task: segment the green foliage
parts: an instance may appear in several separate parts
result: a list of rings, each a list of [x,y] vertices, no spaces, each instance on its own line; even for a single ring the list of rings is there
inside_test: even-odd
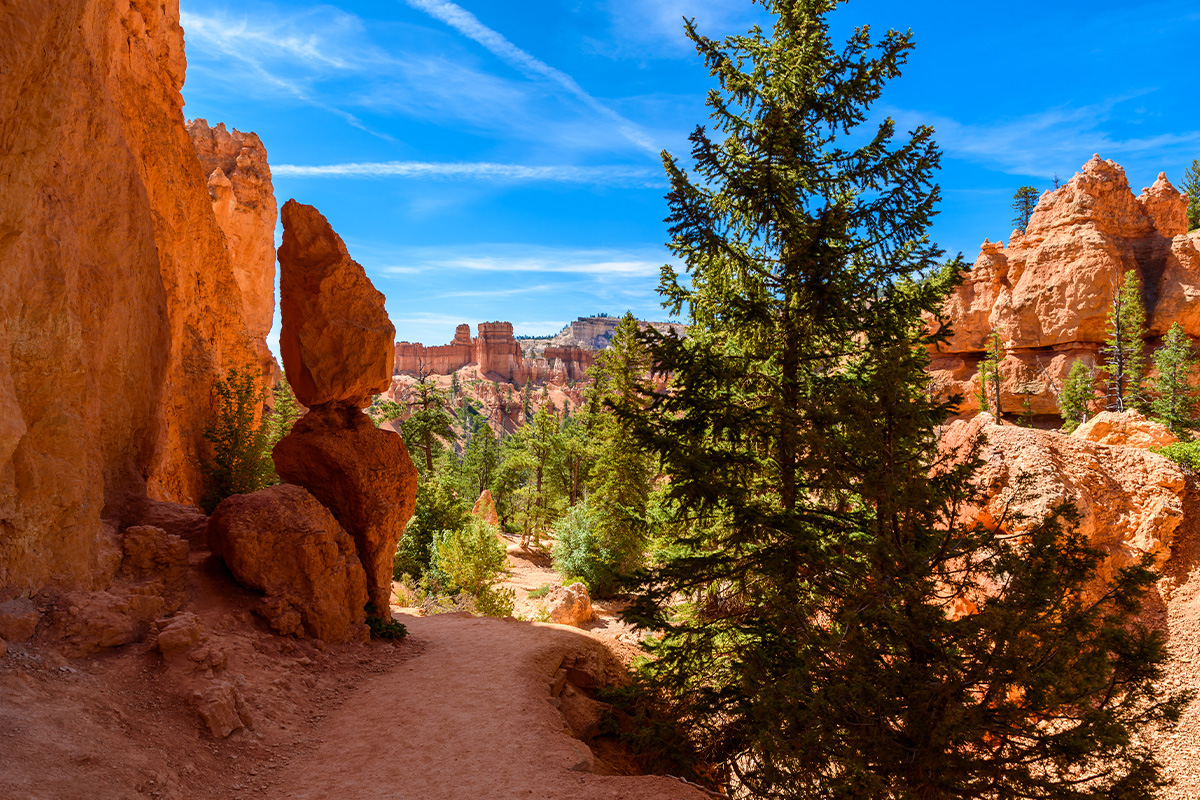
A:
[[[1153,452],[1160,454],[1186,467],[1194,472],[1200,473],[1200,439],[1190,441],[1183,441],[1160,447],[1152,448]]]
[[[1073,362],[1062,390],[1057,399],[1063,423],[1062,429],[1069,434],[1088,419],[1090,404],[1095,396],[1095,370],[1080,359]]]
[[[528,592],[528,597],[531,599],[538,599],[546,596],[553,587],[554,589],[554,584],[547,583]]]
[[[432,556],[432,545],[436,534],[442,531],[458,531],[468,523],[469,513],[467,505],[443,481],[432,479],[419,483],[414,513],[406,527],[395,554],[393,564],[393,577],[398,580],[404,573],[419,579],[430,570]]]
[[[1145,309],[1142,299],[1140,280],[1134,269],[1123,274],[1108,316],[1108,337],[1101,351],[1104,360],[1098,371],[1106,378],[1106,410],[1121,412],[1144,405],[1145,362],[1143,341],[1145,337]]]
[[[221,500],[228,496],[253,492],[279,482],[270,455],[274,431],[269,421],[262,418],[263,396],[256,370],[248,366],[242,369],[232,367],[225,377],[214,383],[215,414],[203,437],[212,444],[212,460],[205,465],[206,490],[202,505],[210,513]]]
[[[282,375],[273,388],[274,406],[270,411],[264,414],[263,421],[266,433],[266,451],[268,458],[274,445],[290,432],[294,424],[300,418],[300,406],[285,375]]]
[[[1194,159],[1190,167],[1184,174],[1183,189],[1188,195],[1187,217],[1189,231],[1200,228],[1200,159]]]
[[[463,592],[473,597],[480,613],[491,616],[508,616],[513,613],[514,590],[495,586],[507,570],[506,547],[497,539],[494,528],[473,517],[461,528],[438,531],[434,536],[432,546],[431,569],[444,588],[452,592]]]
[[[620,575],[620,560],[617,553],[610,549],[602,538],[599,521],[589,502],[583,502],[571,508],[554,526],[553,562],[556,571],[562,576],[577,576],[598,596],[608,595],[616,588]]]
[[[1000,367],[1006,354],[999,334],[993,330],[985,340],[985,354],[978,366],[978,372],[980,385],[977,395],[980,411],[993,413],[997,423],[1001,425],[1003,417],[1001,401],[1001,393],[1002,379]]]
[[[405,410],[403,406],[393,401],[376,396],[371,404],[366,411],[377,428],[384,423],[398,418],[403,416]]]
[[[680,537],[673,551],[643,572],[627,618],[662,635],[643,674],[666,719],[679,720],[695,758],[721,767],[720,783],[747,797],[898,800],[999,797],[1147,799],[1164,782],[1142,732],[1178,718],[1182,698],[1158,695],[1164,638],[1139,624],[1133,613],[1154,575],[1142,565],[1126,569],[1099,599],[1087,595],[1100,556],[1073,527],[1072,510],[1063,507],[1010,535],[1002,526],[968,529],[954,523],[963,504],[974,501],[979,442],[957,455],[941,451],[936,432],[954,406],[930,398],[927,349],[946,337],[941,308],[965,269],[960,258],[947,263],[924,236],[940,194],[931,181],[940,155],[926,126],[897,139],[892,119],[859,132],[887,80],[897,77],[911,47],[910,35],[891,32],[875,43],[862,27],[835,51],[826,17],[838,4],[831,0],[762,0],[774,27],[716,42],[685,26],[719,86],[708,96],[714,125],[693,132],[694,178],[668,155],[671,248],[687,266],[687,281],[666,265],[660,289],[674,314],[686,308],[692,325],[686,339],[649,333],[656,372],[671,376],[670,390],[620,405],[620,412],[669,476],[669,525]]]
[[[1168,426],[1175,435],[1182,439],[1191,438],[1191,429],[1195,427],[1197,406],[1195,390],[1191,384],[1191,378],[1197,360],[1190,337],[1185,332],[1179,322],[1174,322],[1163,339],[1162,345],[1152,355],[1157,374],[1149,386],[1156,397],[1151,403],[1151,413]]]
[[[392,618],[385,620],[378,616],[368,615],[366,619],[372,639],[397,640],[403,639],[407,634],[406,626]]]
[[[1039,197],[1038,189],[1032,186],[1024,186],[1019,188],[1014,195],[1012,207],[1014,211],[1013,225],[1023,233],[1027,227],[1032,214],[1036,207]]]
[[[432,476],[434,459],[445,442],[452,442],[456,438],[452,428],[453,418],[447,410],[447,400],[445,394],[438,389],[434,383],[423,377],[412,387],[407,402],[411,414],[402,422],[402,434],[408,449],[419,451],[424,457],[415,462],[425,478]]]

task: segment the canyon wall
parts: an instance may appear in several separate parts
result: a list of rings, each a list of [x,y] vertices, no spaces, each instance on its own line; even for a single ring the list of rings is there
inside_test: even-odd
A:
[[[256,134],[227,129],[223,122],[211,128],[203,118],[188,122],[186,127],[205,175],[215,219],[225,235],[234,276],[240,289],[243,309],[248,331],[254,342],[258,364],[269,388],[279,376],[279,368],[265,340],[272,327],[275,304],[275,230],[278,211],[265,147]]]
[[[987,336],[995,329],[1006,348],[1001,402],[1005,413],[1018,413],[1026,399],[1033,414],[1057,414],[1056,393],[1077,358],[1093,366],[1106,337],[1106,318],[1121,275],[1130,270],[1140,277],[1147,311],[1148,345],[1178,320],[1192,337],[1200,337],[1200,253],[1196,239],[1186,236],[1186,199],[1162,176],[1135,198],[1121,167],[1096,155],[1065,185],[1043,194],[1024,232],[1014,231],[1008,245],[984,241],[980,254],[961,287],[948,299],[945,311],[954,334],[933,353],[931,368],[935,386],[943,397],[956,393],[963,395],[962,411],[976,410],[977,370]]]
[[[187,503],[197,501],[201,490],[199,453],[215,378],[229,365],[252,363],[257,359],[225,237],[215,218],[206,178],[184,124],[181,93],[185,63],[177,0],[9,0],[0,14],[0,309],[0,593],[41,586],[90,586],[102,580],[99,566],[111,530],[119,523],[130,499],[142,494]]]

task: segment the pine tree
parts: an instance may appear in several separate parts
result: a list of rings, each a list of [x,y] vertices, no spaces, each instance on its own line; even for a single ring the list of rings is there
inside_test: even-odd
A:
[[[1190,437],[1190,430],[1196,426],[1196,393],[1191,383],[1192,374],[1197,360],[1190,337],[1185,332],[1179,322],[1174,322],[1163,339],[1162,345],[1153,353],[1153,359],[1158,375],[1151,381],[1151,389],[1155,396],[1150,406],[1153,415],[1167,425],[1174,434],[1182,439]]]
[[[1098,370],[1106,377],[1106,410],[1121,412],[1141,406],[1144,402],[1145,362],[1143,341],[1145,337],[1145,310],[1142,299],[1140,281],[1136,271],[1125,271],[1114,297],[1108,318],[1108,339],[1101,351],[1104,361]]]
[[[1058,397],[1058,403],[1063,423],[1062,429],[1069,434],[1089,418],[1089,406],[1095,395],[1095,370],[1080,359],[1073,362],[1062,390]]]
[[[1032,214],[1036,207],[1039,197],[1037,189],[1032,186],[1023,186],[1014,194],[1013,207],[1015,214],[1013,221],[1014,226],[1023,234],[1027,227]]]
[[[1160,703],[1154,683],[1164,656],[1162,637],[1138,625],[1130,615],[1153,575],[1133,566],[1095,602],[1083,598],[1100,556],[1073,528],[1068,507],[1012,537],[999,529],[955,525],[957,504],[970,501],[977,459],[941,456],[935,431],[955,406],[930,399],[927,347],[945,337],[926,328],[963,272],[961,258],[939,268],[941,253],[924,238],[939,195],[931,180],[940,156],[927,126],[898,140],[890,118],[865,136],[858,130],[885,83],[898,75],[911,47],[910,35],[891,32],[875,43],[863,27],[835,51],[826,19],[836,0],[761,0],[774,28],[716,42],[685,26],[719,85],[708,98],[719,140],[700,127],[692,135],[695,178],[668,155],[671,247],[686,265],[688,281],[664,266],[661,291],[675,314],[686,307],[691,325],[686,339],[646,332],[658,373],[671,376],[671,387],[621,409],[670,478],[669,503],[680,539],[643,577],[628,617],[662,635],[646,668],[646,716],[679,720],[688,743],[738,795],[777,798],[1145,798],[1161,783],[1153,755],[1133,732],[1179,714],[1178,702]],[[956,600],[974,600],[974,611],[948,614]]]
[[[1194,159],[1189,169],[1185,171],[1183,191],[1188,194],[1187,218],[1189,231],[1200,228],[1200,159]]]
[[[408,404],[411,413],[402,423],[402,431],[407,447],[421,450],[424,455],[425,475],[430,476],[433,472],[433,460],[442,443],[456,440],[451,426],[453,419],[446,408],[447,402],[445,395],[428,377],[422,377],[412,388]]]
[[[985,342],[985,354],[978,365],[978,374],[980,387],[976,397],[981,412],[993,412],[997,424],[1002,424],[1003,416],[1001,397],[1002,378],[1000,368],[1005,354],[1002,340],[996,331],[991,331]]]

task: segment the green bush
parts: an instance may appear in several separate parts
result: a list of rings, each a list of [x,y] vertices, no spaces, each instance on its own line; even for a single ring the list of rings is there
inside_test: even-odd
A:
[[[555,569],[563,576],[574,576],[569,580],[582,582],[598,596],[606,596],[616,588],[618,582],[620,558],[602,543],[597,519],[585,501],[574,506],[554,525],[554,537],[553,560]],[[564,585],[568,585],[568,579],[564,577]]]
[[[1180,442],[1160,447],[1152,448],[1153,452],[1160,454],[1200,474],[1200,440],[1193,441]]]
[[[507,616],[512,614],[515,594],[512,589],[496,588],[497,584],[507,568],[506,549],[496,537],[492,527],[472,517],[467,524],[457,529],[441,530],[434,535],[431,550],[430,569],[432,578],[450,593],[465,593],[474,598],[479,612],[491,616]]]
[[[365,620],[370,630],[371,639],[398,640],[404,638],[407,634],[406,626],[392,618],[385,620],[381,617],[368,615]]]
[[[418,489],[414,513],[407,526],[396,551],[393,563],[393,578],[399,580],[405,573],[418,580],[429,571],[431,559],[431,547],[435,534],[440,531],[457,530],[466,525],[469,514],[467,507],[448,486],[437,480],[423,481]]]
[[[250,367],[230,369],[225,378],[218,379],[214,385],[215,403],[215,416],[203,435],[212,445],[213,458],[203,467],[207,485],[203,501],[204,510],[210,513],[220,501],[231,495],[249,493],[278,483],[270,453],[270,429],[261,415],[264,397],[254,370]]]

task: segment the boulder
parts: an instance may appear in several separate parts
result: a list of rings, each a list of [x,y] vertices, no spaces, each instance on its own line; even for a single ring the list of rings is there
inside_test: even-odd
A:
[[[1119,569],[1149,554],[1160,569],[1170,555],[1175,533],[1183,518],[1183,500],[1187,485],[1182,467],[1171,460],[1137,447],[1097,443],[1081,437],[1009,425],[997,426],[990,414],[982,413],[968,421],[958,420],[949,426],[943,438],[943,447],[961,447],[981,433],[987,438],[981,452],[984,465],[976,477],[985,497],[981,504],[965,512],[965,522],[1000,526],[1016,532],[1043,519],[1060,500],[1072,500],[1080,514],[1080,528],[1093,546],[1107,553],[1097,577],[1109,581]],[[1030,484],[1019,487],[1023,475]]]
[[[238,582],[269,596],[296,613],[300,625],[288,626],[287,633],[305,633],[329,642],[364,641],[369,637],[363,615],[367,597],[366,580],[352,541],[328,510],[303,488],[292,485],[279,485],[250,494],[232,496],[220,502],[209,519],[208,539],[212,553],[222,559]]]
[[[97,561],[104,516],[123,521],[126,498],[142,495],[184,503],[198,502],[202,492],[201,453],[214,382],[228,366],[253,362],[255,353],[224,235],[215,218],[204,175],[185,127],[181,89],[185,75],[184,40],[177,0],[150,2],[11,0],[0,14],[0,186],[0,420],[0,586],[65,591],[106,588],[103,571]]]
[[[153,500],[149,498],[138,498],[132,505],[127,516],[134,524],[155,526],[186,541],[193,547],[206,548],[207,544],[205,539],[208,517],[199,508],[177,503]]]
[[[1122,413],[1105,411],[1098,414],[1079,426],[1071,435],[1077,438],[1106,445],[1120,445],[1145,449],[1164,446],[1176,443],[1178,439],[1165,425],[1148,419],[1134,409]]]
[[[371,603],[376,614],[386,615],[389,609],[393,559],[398,542],[414,510],[418,474],[399,435],[376,428],[366,414],[353,407],[329,406],[311,409],[275,447],[273,453],[277,473],[289,483],[304,487],[328,509],[353,539],[366,574]]]
[[[472,509],[472,514],[484,522],[494,526],[499,526],[499,519],[495,504],[492,496],[490,490],[484,489]]]
[[[342,240],[316,208],[289,200],[282,209],[283,239],[278,253],[280,266],[281,315],[280,348],[286,373],[298,401],[308,407],[334,403],[362,408],[368,405],[373,395],[383,393],[390,387],[394,357],[394,329],[384,308],[385,297],[371,284],[362,267],[351,259]]]
[[[551,589],[546,597],[546,605],[551,621],[556,623],[581,627],[591,621],[594,616],[589,594],[585,585],[578,582],[565,587],[561,586]]]
[[[52,615],[52,638],[59,640],[67,654],[76,657],[93,654],[107,648],[116,647],[140,641],[150,632],[153,621],[168,610],[163,595],[163,584],[159,581],[150,581],[141,584],[115,586],[106,591],[68,593],[60,603],[61,608]]]
[[[19,643],[29,641],[33,636],[41,619],[42,615],[34,604],[26,598],[18,598],[0,603],[0,638]]]
[[[227,679],[209,684],[205,688],[194,692],[193,697],[197,712],[213,737],[217,739],[228,738],[234,731],[252,727],[249,710],[237,685]]]

